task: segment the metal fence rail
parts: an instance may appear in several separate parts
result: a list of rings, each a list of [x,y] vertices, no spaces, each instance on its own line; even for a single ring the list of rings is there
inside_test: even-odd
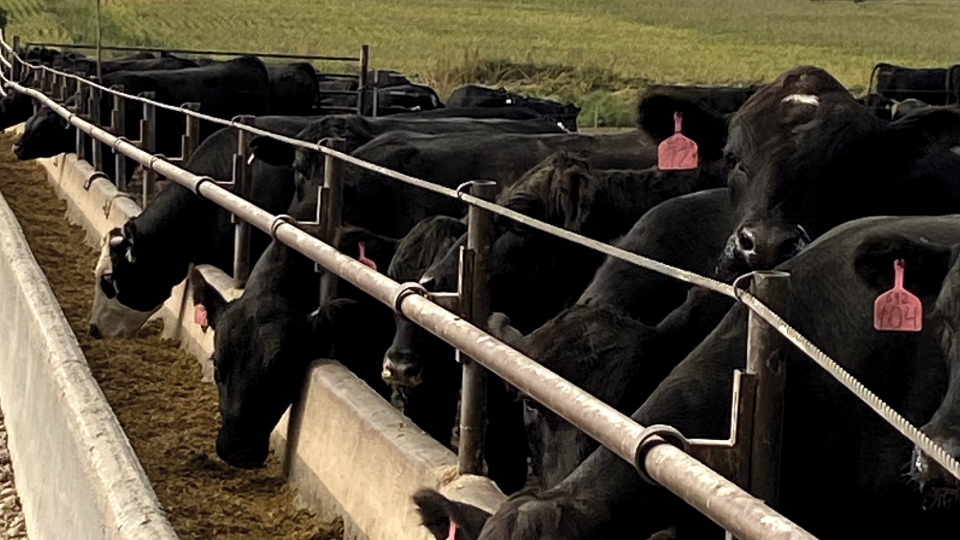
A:
[[[125,139],[115,137],[35,90],[26,88],[4,76],[12,88],[30,95],[68,120],[70,124],[159,174],[189,188],[264,231],[398,311],[474,359],[567,420],[697,508],[740,538],[810,538],[806,533],[678,449],[659,443],[647,451],[646,441],[663,442],[669,431],[643,427],[526,357],[480,331],[477,327],[441,308],[421,295],[422,291],[416,284],[399,284],[340,253],[318,239],[304,233],[281,218],[269,214],[209,181],[176,167],[164,158],[150,155]],[[913,425],[900,416],[751,293],[738,290],[733,286],[655,261],[539,221],[471,195],[371,164],[330,148],[279,135],[233,121],[211,117],[190,110],[124,94],[44,66],[28,66],[64,77],[71,77],[85,85],[129,99],[274,139],[297,147],[324,153],[329,163],[336,159],[445,196],[456,197],[470,205],[628,262],[734,298],[745,304],[756,319],[764,322],[806,354],[943,467],[960,480],[960,464]],[[733,489],[731,497],[718,497],[708,486]],[[14,66],[22,62],[4,41],[0,45],[11,53]]]
[[[288,59],[297,59],[336,62],[361,62],[361,57],[311,55],[306,54],[272,53],[199,50],[173,48],[151,47],[106,46],[100,48],[105,51],[126,52],[142,52],[180,54],[210,56],[239,56],[248,55],[267,58]],[[96,50],[97,45],[36,42],[27,42],[24,47],[51,47],[61,49]]]
[[[226,52],[220,51],[199,51],[183,49],[170,49],[123,47],[103,47],[104,50],[132,52],[161,52],[204,55],[255,56],[259,57],[346,62],[358,62],[358,74],[317,72],[318,76],[330,78],[359,79],[357,90],[319,90],[319,96],[356,96],[356,105],[350,108],[329,107],[330,111],[343,112],[355,111],[362,115],[366,106],[367,83],[369,67],[369,45],[362,45],[359,57],[330,57],[311,55],[298,55],[275,53]],[[20,73],[20,64],[32,70],[40,69],[55,76],[80,81],[106,92],[132,99],[136,99],[135,97],[100,86],[85,78],[53,69],[43,65],[34,65],[21,59],[13,46],[9,45],[4,38],[0,36],[0,45],[12,57],[9,61],[1,56],[0,58],[11,73]],[[97,49],[94,45],[75,45],[44,43],[33,43],[37,46],[55,46],[70,48]],[[141,99],[145,103],[150,103],[164,109],[175,110],[187,114],[183,108],[173,107]],[[204,115],[204,119],[212,122],[223,123],[221,119]],[[16,35],[14,41],[15,46],[20,40]]]

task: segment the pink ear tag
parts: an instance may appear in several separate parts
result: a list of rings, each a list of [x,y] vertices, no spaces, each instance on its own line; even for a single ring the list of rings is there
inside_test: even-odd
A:
[[[919,332],[922,327],[922,304],[919,298],[903,288],[903,279],[905,267],[905,260],[899,259],[894,262],[895,276],[895,283],[894,288],[878,297],[874,305],[874,325],[876,330],[887,331],[896,331]]]
[[[374,260],[368,259],[365,255],[365,242],[359,242],[359,254],[357,260],[361,263],[370,268],[377,271],[377,266]]]
[[[449,525],[449,531],[448,536],[446,540],[456,540],[457,524],[451,517]]]
[[[201,326],[205,330],[209,327],[208,314],[206,309],[203,304],[195,304],[195,323]]]
[[[682,125],[682,113],[674,112],[675,134],[661,142],[658,148],[658,167],[662,170],[687,170],[696,169],[698,165],[698,147],[696,143],[681,133]]]

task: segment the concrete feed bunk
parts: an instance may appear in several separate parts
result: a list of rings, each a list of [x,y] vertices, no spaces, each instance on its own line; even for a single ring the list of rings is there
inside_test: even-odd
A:
[[[12,461],[16,464],[19,493],[31,539],[172,539],[176,538],[134,453],[90,371],[75,338],[25,240],[21,230],[6,201],[0,198],[0,331],[0,387]]]

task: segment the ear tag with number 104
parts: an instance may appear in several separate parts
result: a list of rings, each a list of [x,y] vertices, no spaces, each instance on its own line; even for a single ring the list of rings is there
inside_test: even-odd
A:
[[[894,262],[895,278],[894,288],[878,297],[875,302],[874,309],[874,326],[876,330],[885,331],[896,331],[917,332],[922,329],[922,304],[919,298],[903,288],[903,279],[905,267],[905,260],[899,259]]]

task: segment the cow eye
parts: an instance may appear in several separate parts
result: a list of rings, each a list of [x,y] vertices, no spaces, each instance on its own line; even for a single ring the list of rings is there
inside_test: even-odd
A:
[[[106,273],[101,276],[99,285],[102,292],[109,299],[113,299],[119,294],[111,273]]]
[[[531,418],[539,418],[540,412],[536,405],[532,403],[527,399],[524,399],[523,402],[524,410],[525,414],[530,415]]]

